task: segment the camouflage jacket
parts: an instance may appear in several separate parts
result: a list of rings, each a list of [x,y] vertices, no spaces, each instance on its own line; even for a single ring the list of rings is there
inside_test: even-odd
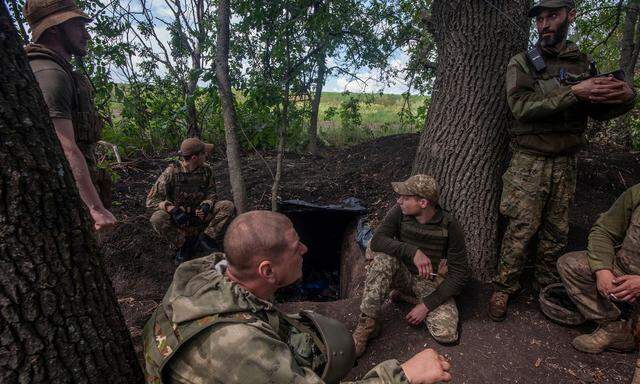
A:
[[[203,202],[208,202],[212,207],[216,200],[216,188],[213,170],[208,164],[204,164],[195,170],[190,172],[184,167],[182,163],[169,165],[160,176],[147,195],[146,204],[148,208],[158,209],[158,204],[162,202],[169,202],[176,206],[184,208],[188,213],[196,208]]]
[[[152,383],[323,383],[322,379],[313,371],[311,361],[317,356],[310,356],[308,363],[299,355],[316,350],[307,348],[294,337],[283,337],[283,322],[278,321],[278,312],[271,303],[253,295],[215,270],[214,265],[220,253],[181,264],[162,302],[144,328],[144,347],[146,370],[146,382]],[[382,384],[387,383],[409,383],[396,360],[388,360],[374,367],[362,380],[354,383]]]
[[[620,115],[633,108],[634,100],[619,105],[591,104],[578,100],[571,90],[571,84],[560,80],[561,72],[565,73],[567,78],[576,80],[588,77],[591,58],[581,52],[574,43],[567,41],[565,48],[559,52],[539,47],[546,66],[543,71],[537,72],[524,52],[512,57],[507,66],[506,82],[507,102],[516,120],[510,130],[516,148],[538,153],[555,155],[567,152],[575,152],[585,143],[583,133],[587,126],[588,117],[600,120],[607,120]]]
[[[613,269],[615,258],[626,259],[634,263],[623,263],[628,265],[633,264],[637,265],[640,260],[640,184],[637,184],[624,192],[614,203],[609,210],[600,215],[590,232],[588,242],[588,251],[589,263],[592,271],[604,269]],[[628,271],[622,266],[623,271],[630,274],[640,274],[640,271]]]

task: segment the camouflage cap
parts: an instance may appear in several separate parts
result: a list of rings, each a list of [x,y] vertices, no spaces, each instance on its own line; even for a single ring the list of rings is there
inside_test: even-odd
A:
[[[402,182],[391,182],[392,186],[395,192],[401,195],[419,196],[429,200],[437,204],[439,197],[436,179],[429,175],[418,174],[408,178],[408,179]]]
[[[80,9],[73,0],[27,0],[24,5],[24,15],[30,27],[33,41],[37,42],[45,30],[52,27],[63,23],[74,18],[82,18],[88,22],[92,19]]]
[[[201,139],[195,138],[188,138],[183,141],[180,147],[179,156],[188,156],[200,153],[204,151],[210,153],[213,149],[213,144],[205,143],[200,140]]]
[[[529,10],[528,15],[530,17],[535,17],[544,9],[550,9],[561,8],[565,7],[571,9],[575,8],[575,0],[540,0]]]

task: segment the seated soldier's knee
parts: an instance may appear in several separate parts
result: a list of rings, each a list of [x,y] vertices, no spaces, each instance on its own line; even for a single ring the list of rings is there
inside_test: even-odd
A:
[[[581,252],[570,252],[558,258],[556,265],[558,273],[562,276],[566,276],[573,273],[578,263],[580,263],[579,257]]]
[[[171,223],[171,215],[163,210],[156,210],[151,216],[149,220],[153,227],[156,228],[160,226],[166,225],[167,223]]]
[[[215,203],[215,210],[222,213],[233,214],[235,211],[235,206],[233,202],[228,200],[222,200]]]

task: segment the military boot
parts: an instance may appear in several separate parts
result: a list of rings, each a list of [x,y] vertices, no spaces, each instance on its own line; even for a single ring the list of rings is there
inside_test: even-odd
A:
[[[502,321],[506,318],[507,310],[507,305],[509,297],[507,293],[495,290],[492,295],[489,304],[488,313],[490,318],[494,321]]]
[[[619,320],[600,324],[600,325],[593,333],[581,335],[575,338],[572,343],[575,349],[582,352],[596,354],[608,349],[623,352],[628,352],[635,349],[635,339],[632,333],[630,325],[625,320]]]
[[[361,314],[358,320],[357,326],[352,335],[354,341],[356,358],[360,357],[365,352],[368,340],[376,337],[379,332],[379,325],[377,321],[373,318],[367,316],[363,314]]]

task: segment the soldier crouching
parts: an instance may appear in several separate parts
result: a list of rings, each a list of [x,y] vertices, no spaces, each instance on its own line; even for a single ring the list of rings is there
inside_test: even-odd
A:
[[[216,190],[213,169],[205,163],[208,155],[213,148],[213,144],[207,144],[196,138],[190,138],[183,141],[179,153],[182,158],[179,164],[172,164],[161,174],[147,196],[146,207],[158,209],[151,216],[150,221],[155,231],[178,249],[175,260],[177,264],[190,259],[200,250],[209,253],[221,250],[222,241],[226,228],[235,215],[235,208],[233,202],[226,200],[216,201]]]

